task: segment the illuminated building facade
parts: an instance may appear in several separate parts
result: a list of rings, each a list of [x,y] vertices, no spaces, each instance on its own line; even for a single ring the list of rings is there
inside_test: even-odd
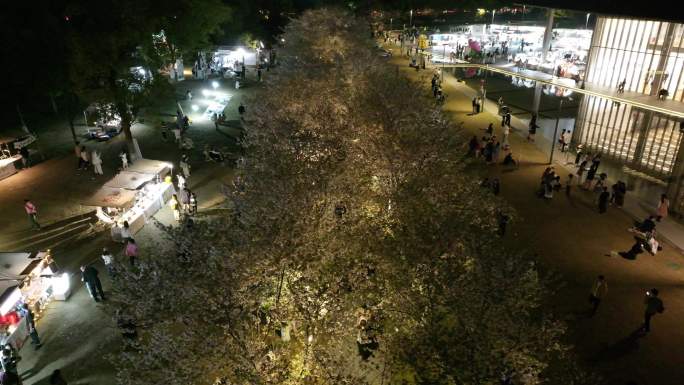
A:
[[[632,98],[661,96],[664,100],[684,103],[684,24],[603,16],[598,18],[592,39],[585,79],[587,83],[615,91],[619,84],[624,82],[624,95]],[[684,190],[681,185],[683,155],[681,150],[683,135],[680,124],[681,119],[662,113],[622,104],[600,97],[585,95],[581,103],[573,136],[576,143],[581,143],[591,152],[601,152],[603,156],[618,160],[627,167],[660,179],[668,183],[668,194],[675,200],[675,210],[681,213]]]

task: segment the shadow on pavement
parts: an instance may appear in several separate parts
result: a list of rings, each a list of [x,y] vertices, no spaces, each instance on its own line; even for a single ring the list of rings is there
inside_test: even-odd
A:
[[[638,340],[644,336],[641,327],[639,327],[629,335],[610,346],[603,349],[590,359],[590,362],[597,363],[616,360],[630,353],[639,349],[639,345]]]

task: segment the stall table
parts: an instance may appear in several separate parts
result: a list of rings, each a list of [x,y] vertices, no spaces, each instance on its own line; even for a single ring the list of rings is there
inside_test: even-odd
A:
[[[16,155],[6,158],[0,160],[0,180],[4,179],[16,173],[17,171],[16,167],[15,167],[14,163],[20,159],[21,159],[21,155]]]

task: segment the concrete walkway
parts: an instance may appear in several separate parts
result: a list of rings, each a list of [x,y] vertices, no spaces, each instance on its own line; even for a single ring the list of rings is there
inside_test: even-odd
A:
[[[611,255],[611,251],[627,251],[634,242],[627,229],[632,226],[633,216],[623,210],[611,207],[606,214],[598,214],[595,194],[575,188],[570,197],[558,193],[550,202],[535,197],[543,170],[547,167],[548,155],[519,135],[512,134],[509,139],[515,156],[521,161],[518,169],[510,170],[499,165],[489,166],[482,164],[483,172],[491,178],[501,178],[501,195],[520,213],[512,218],[506,241],[511,247],[525,249],[539,260],[544,271],[561,273],[562,286],[551,295],[550,308],[569,324],[568,341],[574,344],[584,363],[604,376],[609,384],[624,384],[630,380],[640,384],[658,385],[681,384],[684,377],[684,330],[679,323],[684,317],[684,257],[675,246],[665,242],[664,250],[655,256],[645,253],[633,261]],[[483,113],[471,115],[471,101],[475,91],[447,75],[442,86],[449,97],[443,109],[456,122],[465,122],[464,127],[471,135],[481,136],[490,121],[496,128],[495,134],[501,138],[500,121],[493,102],[488,102]],[[634,333],[642,323],[645,291],[654,287],[659,289],[666,308],[665,312],[654,317],[651,333],[644,338]],[[588,318],[588,296],[592,284],[598,274],[606,275],[610,289],[596,316]],[[410,78],[421,82],[425,93],[429,94],[430,69],[418,72],[406,65],[407,59],[396,57],[390,61]],[[658,225],[659,231],[667,233],[671,227],[674,235],[682,234],[674,224],[667,222]],[[527,125],[513,119],[514,132],[526,135]],[[568,171],[556,164],[556,170],[564,182]]]

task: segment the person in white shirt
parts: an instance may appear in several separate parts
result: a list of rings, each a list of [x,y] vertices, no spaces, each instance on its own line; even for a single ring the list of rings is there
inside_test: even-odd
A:
[[[101,257],[109,275],[114,277],[113,261],[113,257],[107,248],[103,248]]]
[[[93,165],[95,174],[98,175],[103,175],[102,164],[102,160],[100,155],[97,150],[93,150],[91,156],[91,162]]]

